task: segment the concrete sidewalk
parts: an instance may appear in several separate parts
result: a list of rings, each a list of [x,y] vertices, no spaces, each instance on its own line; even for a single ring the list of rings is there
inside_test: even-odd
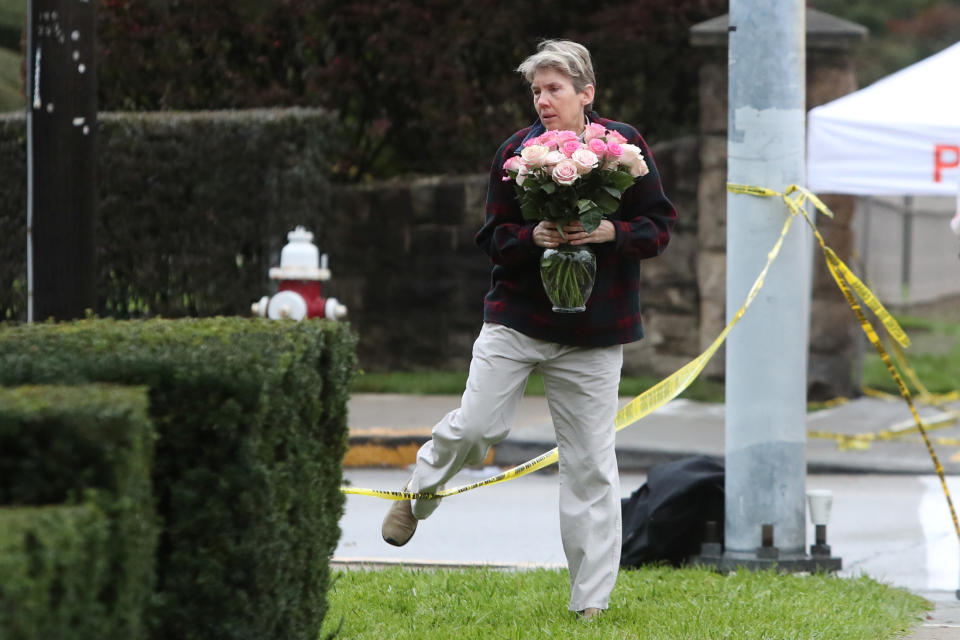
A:
[[[353,394],[349,402],[350,450],[344,462],[347,467],[405,466],[413,462],[417,450],[430,436],[430,429],[443,415],[459,406],[459,396],[384,394]],[[644,470],[655,464],[692,455],[724,456],[724,405],[677,399],[617,434],[618,457],[622,471]],[[812,473],[933,473],[934,465],[919,435],[911,434],[898,439],[867,442],[864,448],[841,450],[834,439],[807,438],[808,471]],[[862,397],[841,405],[807,414],[807,428],[812,430],[850,435],[913,427],[913,421],[905,401]],[[510,436],[492,450],[485,463],[499,466],[514,466],[557,446],[545,397],[525,397]],[[935,449],[946,473],[960,473],[960,446],[935,444]],[[960,438],[960,423],[955,420],[950,425],[929,427],[930,438]],[[946,415],[936,407],[921,405],[917,408],[923,420],[932,422]],[[948,407],[960,415],[960,402]],[[633,398],[621,398],[622,405]]]
[[[942,592],[920,592],[919,594],[934,604],[935,608],[928,615],[928,619],[923,622],[915,629],[911,635],[906,636],[906,640],[960,640],[960,603],[953,593]]]

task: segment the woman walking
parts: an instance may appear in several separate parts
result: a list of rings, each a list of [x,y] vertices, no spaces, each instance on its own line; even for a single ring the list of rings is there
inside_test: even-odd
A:
[[[603,118],[592,110],[596,84],[589,50],[573,41],[547,40],[517,68],[530,85],[537,121],[509,137],[498,149],[490,172],[485,222],[474,240],[492,261],[491,285],[484,301],[484,323],[474,346],[469,375],[461,405],[434,426],[431,439],[419,451],[407,491],[433,494],[464,466],[481,462],[490,447],[508,436],[530,373],[536,370],[542,375],[559,448],[560,529],[571,580],[570,609],[588,619],[607,608],[618,570],[621,544],[621,511],[614,437],[623,344],[643,338],[639,301],[641,260],[659,255],[666,248],[677,214],[664,193],[653,158],[640,134],[630,125]],[[623,193],[620,207],[589,233],[577,219],[561,228],[555,222],[525,220],[503,166],[530,141],[550,131],[572,131],[583,141],[590,131],[603,131],[626,145],[636,145],[645,160],[648,172]],[[544,290],[538,263],[544,250],[564,244],[589,245],[597,255],[596,280],[584,312],[556,314]],[[419,520],[425,519],[438,507],[439,500],[396,501],[383,521],[382,534],[387,542],[401,547],[413,536]]]

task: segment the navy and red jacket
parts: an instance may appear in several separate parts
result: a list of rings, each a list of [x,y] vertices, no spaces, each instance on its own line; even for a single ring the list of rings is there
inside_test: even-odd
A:
[[[589,111],[588,119],[623,135],[629,143],[639,147],[650,171],[623,193],[620,209],[606,218],[614,222],[616,241],[590,245],[597,257],[596,281],[584,312],[569,314],[555,313],[542,285],[539,262],[543,249],[534,244],[532,231],[538,222],[523,220],[512,181],[503,181],[505,160],[520,151],[524,140],[545,132],[540,121],[515,133],[501,145],[492,163],[487,196],[485,222],[475,237],[476,244],[489,255],[492,265],[490,289],[484,299],[484,321],[504,325],[533,338],[568,345],[591,347],[608,346],[636,341],[643,337],[640,304],[640,260],[660,255],[667,245],[677,216],[675,209],[664,193],[657,168],[647,145],[634,127],[600,117]]]

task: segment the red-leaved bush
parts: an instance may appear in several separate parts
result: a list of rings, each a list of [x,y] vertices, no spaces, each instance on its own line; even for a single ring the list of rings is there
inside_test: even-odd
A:
[[[410,173],[484,171],[501,139],[536,118],[527,85],[513,70],[542,38],[571,38],[591,48],[597,73],[597,108],[607,117],[632,122],[649,138],[658,139],[690,130],[696,125],[697,63],[687,40],[690,25],[726,11],[722,0],[596,0],[588,4],[567,0],[504,3],[488,0],[102,0],[99,10],[99,107],[110,110],[209,109],[291,105],[321,106],[338,113],[345,148],[334,167],[339,178],[350,180]],[[453,140],[462,152],[453,157],[448,151]]]

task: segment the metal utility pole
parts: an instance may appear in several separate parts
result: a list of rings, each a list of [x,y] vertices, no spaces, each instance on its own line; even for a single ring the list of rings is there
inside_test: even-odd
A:
[[[82,317],[86,310],[95,306],[94,281],[94,214],[96,195],[95,171],[96,85],[94,57],[96,0],[29,0],[27,32],[27,135],[28,177],[27,246],[28,322],[51,317],[61,320]]]
[[[809,562],[805,547],[806,521],[805,497],[806,381],[812,265],[812,235],[801,221],[795,222],[758,298],[728,339],[726,350],[725,522],[723,564],[730,566],[788,566],[792,561]],[[729,19],[729,85],[728,182],[767,187],[783,192],[791,183],[805,183],[805,3],[801,0],[731,0]],[[728,323],[741,305],[778,236],[788,212],[781,200],[728,193],[726,314]]]

